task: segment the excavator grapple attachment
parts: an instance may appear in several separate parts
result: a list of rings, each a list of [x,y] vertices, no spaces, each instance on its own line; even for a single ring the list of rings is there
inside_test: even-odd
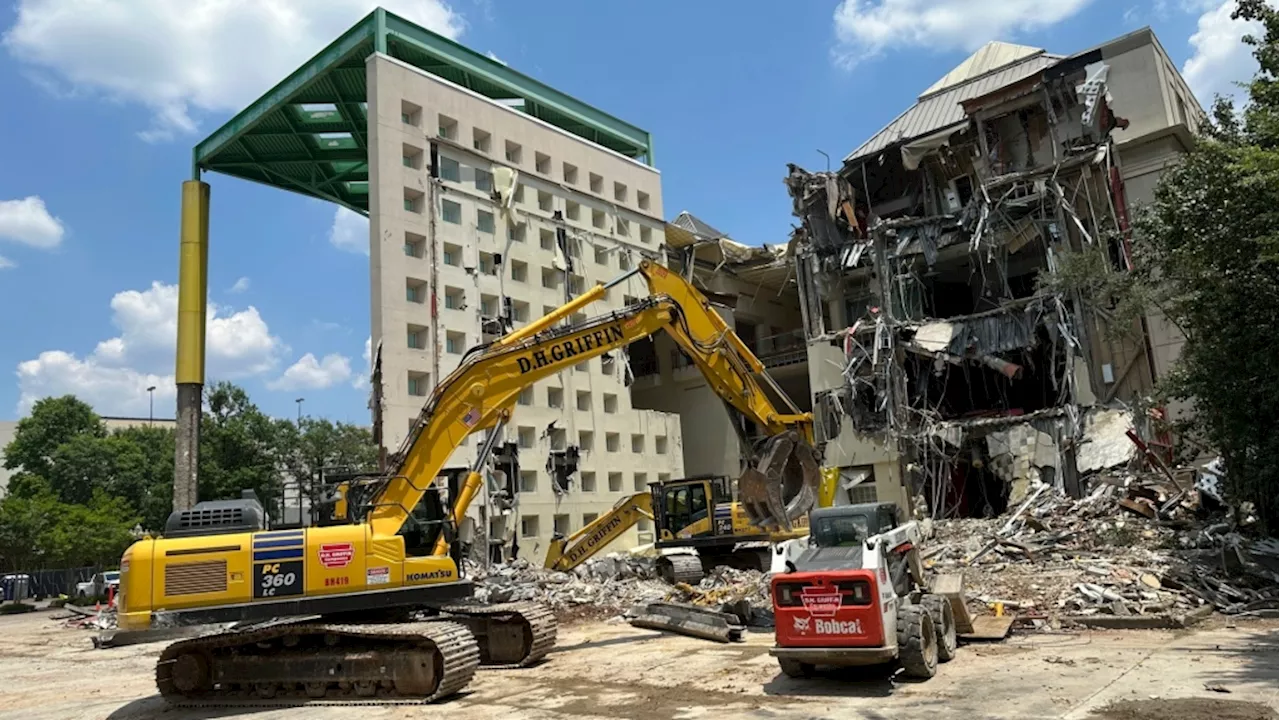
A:
[[[768,530],[792,531],[792,521],[805,515],[816,503],[820,481],[820,471],[817,452],[797,431],[791,430],[764,440],[755,454],[756,465],[747,469],[738,480],[738,499],[754,526]]]
[[[634,627],[664,631],[725,643],[741,641],[745,629],[738,617],[732,614],[696,606],[676,603],[656,602],[634,609],[635,615],[629,622]]]

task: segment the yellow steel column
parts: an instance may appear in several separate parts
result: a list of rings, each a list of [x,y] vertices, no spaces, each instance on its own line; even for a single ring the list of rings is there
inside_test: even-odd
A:
[[[190,510],[197,501],[197,471],[204,377],[207,293],[208,223],[210,186],[198,179],[183,182],[182,190],[176,367],[177,413],[173,506],[175,510]]]

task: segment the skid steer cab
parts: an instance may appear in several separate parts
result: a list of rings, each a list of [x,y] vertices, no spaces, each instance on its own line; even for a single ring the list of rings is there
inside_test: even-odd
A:
[[[920,533],[916,522],[901,523],[898,508],[889,502],[814,509],[810,514],[810,538],[808,546],[786,564],[786,571],[772,576],[771,588],[775,619],[775,645],[770,651],[788,677],[808,677],[819,665],[854,666],[897,662],[909,676],[927,678],[935,675],[938,663],[952,659],[956,651],[956,629],[952,607],[946,597],[926,593],[919,551]]]

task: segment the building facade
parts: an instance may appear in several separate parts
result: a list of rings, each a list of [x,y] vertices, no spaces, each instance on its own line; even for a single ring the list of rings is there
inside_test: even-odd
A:
[[[646,257],[659,259],[663,235],[661,179],[657,169],[529,114],[385,55],[367,58],[372,343],[377,350],[377,425],[383,447],[393,450],[403,443],[435,385],[455,369],[467,350],[537,319],[595,284],[615,278]],[[684,475],[680,418],[668,413],[632,408],[625,352],[588,361],[525,390],[501,441],[513,445],[519,465],[505,464],[516,477],[492,479],[489,496],[476,504],[471,527],[463,527],[464,538],[491,546],[490,556],[513,554],[539,562],[553,534],[575,532],[631,493],[646,492],[648,483]],[[611,289],[606,298],[569,320],[575,322],[622,307],[628,298],[647,294],[643,281],[637,277]],[[453,455],[449,467],[471,465],[484,435],[477,432]],[[652,528],[643,523],[622,541],[627,545],[652,539]]]
[[[1169,325],[1152,316],[1125,328],[1113,327],[1104,305],[1053,285],[1065,256],[1092,257],[1109,272],[1128,272],[1132,216],[1151,196],[1162,172],[1187,148],[1204,114],[1149,28],[1068,56],[1000,42],[988,43],[919,96],[918,102],[847,156],[839,172],[811,173],[792,165],[786,183],[802,226],[793,239],[815,409],[827,466],[842,477],[839,501],[893,500],[905,504],[920,495],[934,516],[996,515],[1024,497],[1030,484],[1042,481],[1077,495],[1085,489],[1082,476],[1125,459],[1133,450],[1123,430],[1149,416],[1135,412],[1173,360],[1181,340]]]

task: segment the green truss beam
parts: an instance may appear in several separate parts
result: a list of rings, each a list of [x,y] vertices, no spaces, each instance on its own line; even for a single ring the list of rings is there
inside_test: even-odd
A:
[[[650,133],[378,7],[244,110],[195,146],[192,152],[192,175],[197,179],[202,171],[218,172],[328,200],[367,214],[368,148],[367,113],[360,106],[367,94],[362,77],[367,56],[379,51],[445,79],[451,79],[488,97],[524,99],[524,111],[595,143],[653,164],[653,141]],[[329,104],[334,109],[307,116],[299,115],[301,104]],[[319,135],[345,132],[339,143]]]

